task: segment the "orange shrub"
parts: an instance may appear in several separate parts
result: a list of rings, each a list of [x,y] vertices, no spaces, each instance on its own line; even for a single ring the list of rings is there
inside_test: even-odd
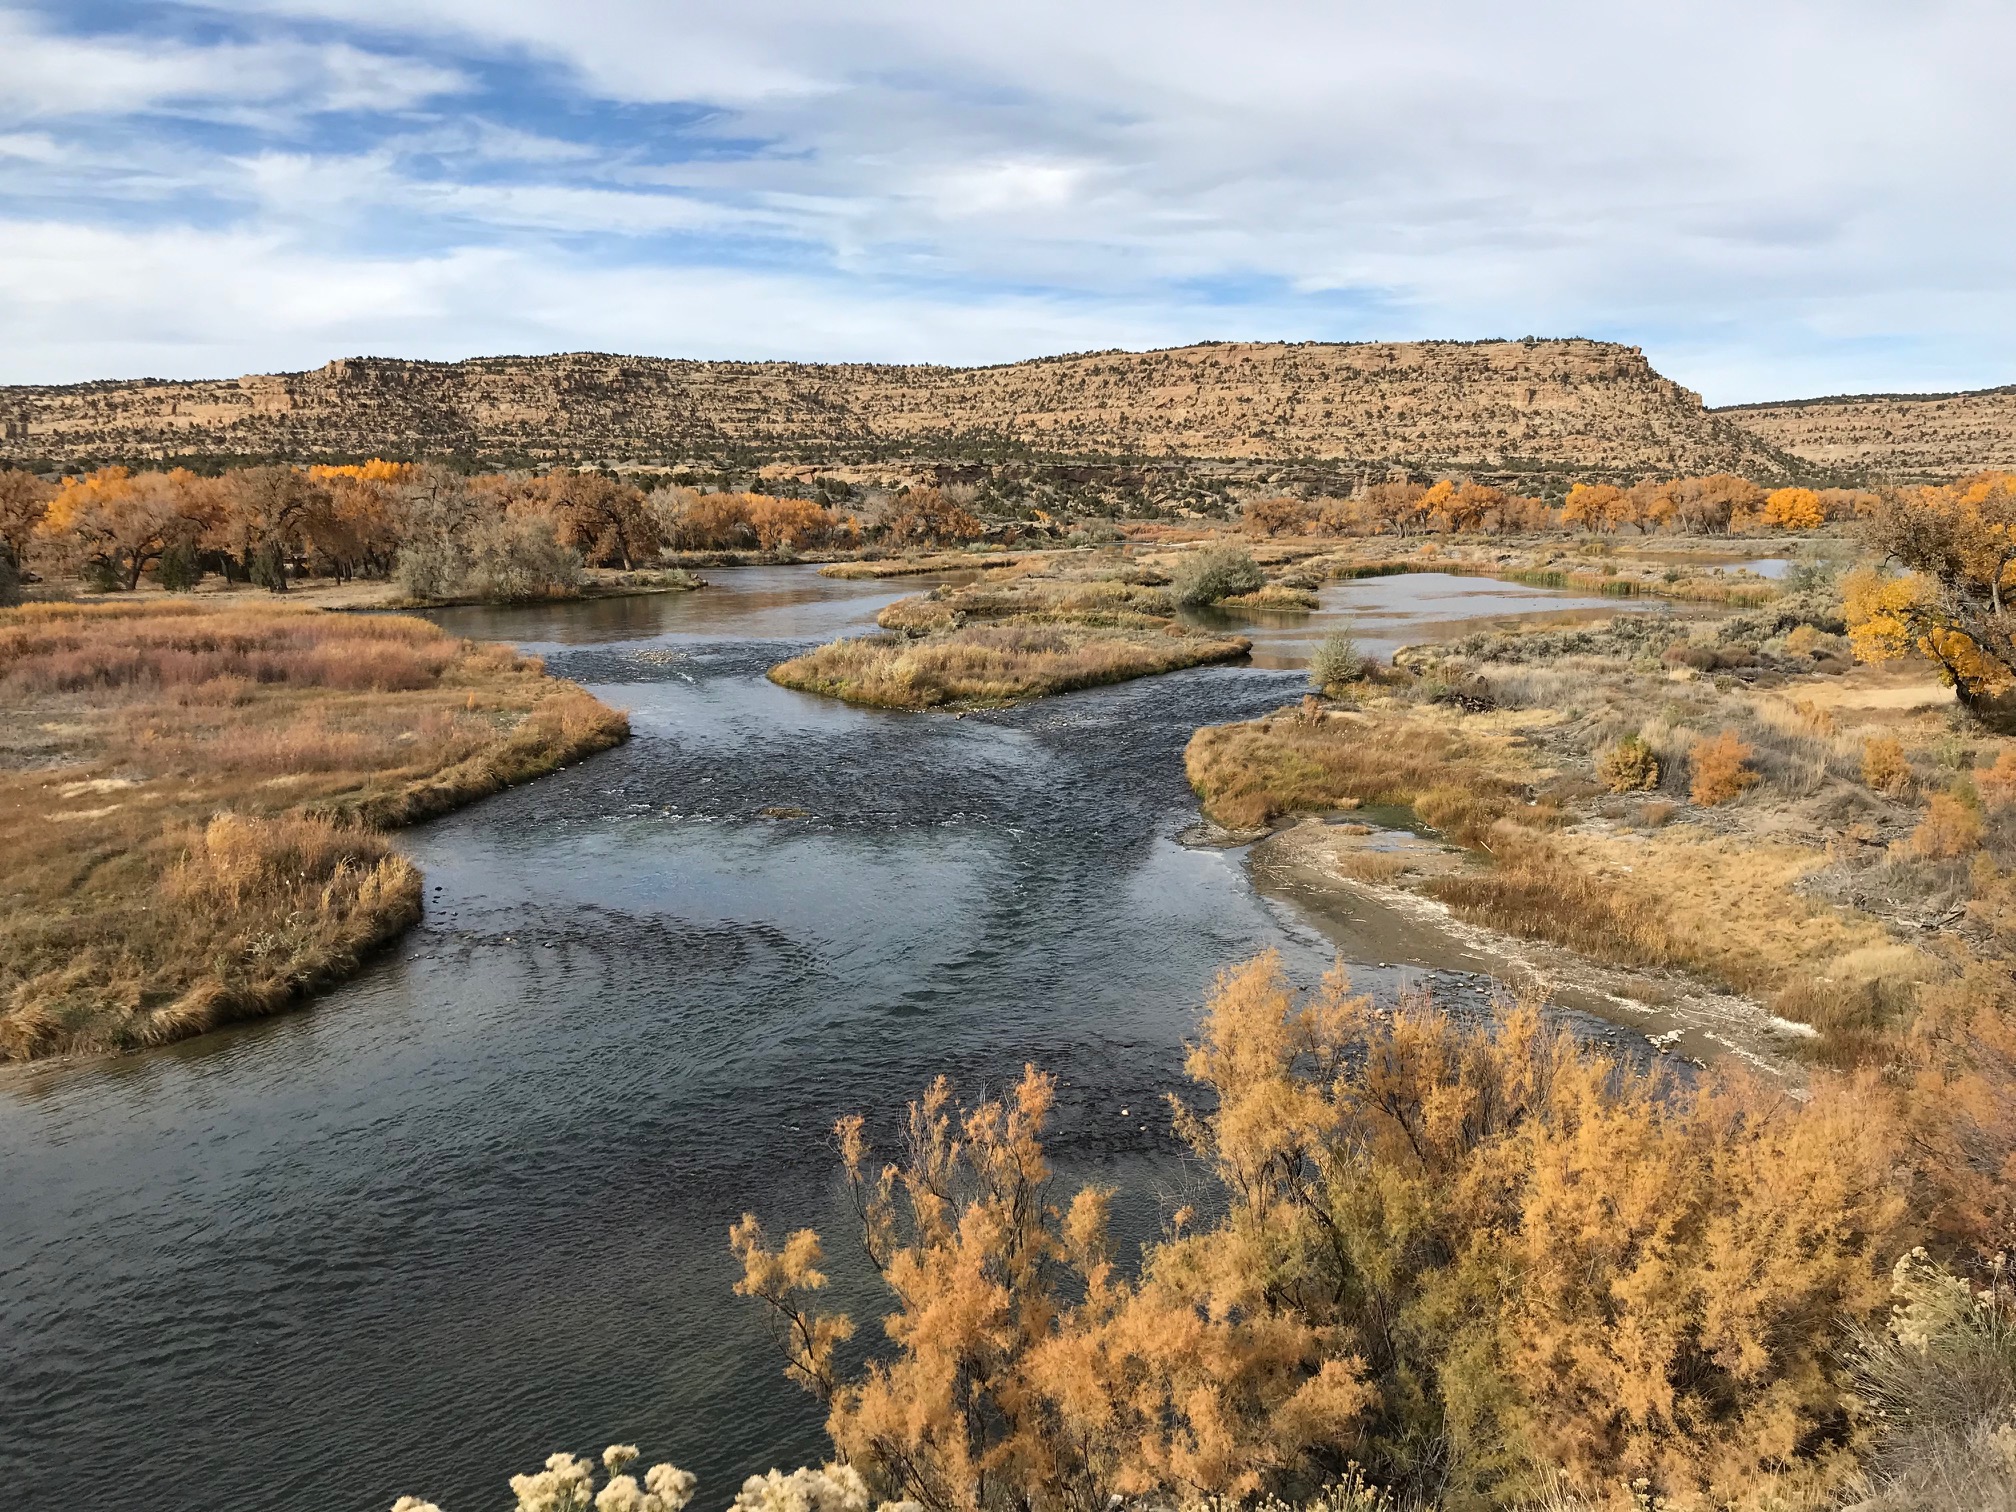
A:
[[[1910,838],[1909,847],[1914,854],[1927,859],[1950,859],[1968,854],[1980,847],[1984,831],[1983,818],[1976,808],[1952,794],[1941,793],[1933,797],[1924,818]]]
[[[1692,775],[1690,798],[1694,803],[1706,806],[1732,801],[1759,781],[1759,774],[1748,765],[1755,753],[1753,748],[1741,740],[1733,728],[1725,728],[1718,736],[1695,740],[1689,754]]]
[[[1891,737],[1874,737],[1865,742],[1861,765],[1863,780],[1872,789],[1892,797],[1901,797],[1909,790],[1912,782],[1912,772],[1900,742]]]
[[[834,1442],[879,1491],[950,1512],[1068,1512],[1120,1499],[1242,1501],[1322,1483],[1354,1461],[1404,1505],[1523,1506],[1559,1489],[1597,1497],[1642,1476],[1643,1503],[1757,1507],[1790,1479],[1823,1496],[1852,1470],[1839,1330],[1883,1308],[1890,1241],[1900,1218],[1893,1118],[1868,1088],[1825,1084],[1803,1105],[1739,1078],[1692,1089],[1637,1072],[1546,1027],[1533,1004],[1505,1005],[1494,1028],[1464,1028],[1419,995],[1390,1010],[1352,992],[1341,970],[1301,998],[1270,954],[1220,977],[1186,1065],[1202,1107],[1177,1107],[1176,1129],[1216,1179],[1215,1222],[1184,1209],[1129,1276],[1110,1255],[1107,1190],[1053,1198],[1042,1136],[1055,1089],[1032,1069],[1010,1098],[960,1113],[942,1079],[912,1110],[898,1163],[871,1164],[858,1116],[837,1126],[863,1242],[895,1305],[883,1324],[891,1346],[850,1380],[834,1357],[852,1322],[804,1308],[823,1281],[817,1235],[801,1230],[774,1248],[750,1216],[731,1235],[745,1272],[737,1290],[767,1303],[788,1348],[788,1373],[825,1399]]]
[[[2002,749],[1993,765],[1976,769],[1974,776],[1975,785],[1986,808],[1993,812],[2016,804],[2016,747]]]

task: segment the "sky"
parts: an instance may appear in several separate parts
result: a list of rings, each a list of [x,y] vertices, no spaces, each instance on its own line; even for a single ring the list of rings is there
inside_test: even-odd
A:
[[[222,0],[0,2],[0,383],[217,376],[312,367],[337,356],[455,357],[590,349],[667,356],[972,363],[1213,339],[1360,340],[1578,335],[1630,343],[1713,405],[1844,392],[1945,390],[2016,383],[2016,6],[2005,0],[1408,1],[1126,0]]]

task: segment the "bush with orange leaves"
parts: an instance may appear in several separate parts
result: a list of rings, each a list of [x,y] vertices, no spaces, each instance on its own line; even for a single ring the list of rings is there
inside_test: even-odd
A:
[[[1099,1509],[1111,1496],[1187,1500],[1302,1494],[1360,1464],[1379,1483],[1457,1511],[1539,1498],[1559,1483],[1600,1498],[1640,1477],[1673,1508],[1748,1505],[1768,1489],[1816,1501],[1849,1475],[1856,1432],[1836,1355],[1840,1319],[1877,1315],[1899,1212],[1884,1105],[1849,1088],[1821,1086],[1807,1104],[1740,1080],[1694,1092],[1576,1047],[1521,1004],[1491,1030],[1461,1028],[1420,997],[1383,1012],[1337,973],[1302,1001],[1269,955],[1220,978],[1188,1064],[1204,1105],[1178,1109],[1178,1128],[1223,1185],[1224,1215],[1194,1228],[1186,1211],[1128,1279],[1107,1256],[1103,1190],[1054,1202],[1041,1143],[1051,1083],[1030,1071],[1009,1105],[985,1104],[955,1122],[943,1082],[911,1110],[905,1160],[872,1176],[858,1119],[838,1126],[869,1256],[893,1293],[889,1355],[843,1380],[832,1353],[852,1324],[804,1310],[821,1277],[817,1238],[804,1231],[773,1249],[750,1216],[732,1234],[746,1271],[739,1290],[768,1302],[783,1325],[793,1376],[823,1395],[835,1445],[883,1491],[941,1509]]]
[[[2016,806],[2016,746],[2002,750],[1991,764],[1976,769],[1973,778],[1976,789],[1985,807],[1992,812]]]
[[[1742,740],[1733,728],[1726,728],[1715,737],[1697,739],[1690,748],[1689,759],[1691,772],[1690,799],[1696,804],[1711,806],[1732,801],[1760,781],[1759,775],[1749,764],[1756,751]]]
[[[1902,744],[1893,737],[1871,737],[1865,742],[1861,765],[1863,780],[1871,789],[1892,797],[1901,797],[1910,790],[1913,774]]]
[[[1949,860],[1970,854],[1980,847],[1986,829],[1979,808],[1952,792],[1933,795],[1924,817],[1911,836],[1907,846],[1912,853],[1924,859]]]

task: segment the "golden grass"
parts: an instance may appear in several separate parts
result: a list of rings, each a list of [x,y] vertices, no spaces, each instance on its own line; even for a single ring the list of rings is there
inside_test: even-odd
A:
[[[1243,657],[1250,647],[1244,639],[1182,634],[1171,630],[1113,629],[1062,623],[977,624],[912,641],[871,637],[837,641],[771,668],[770,677],[783,686],[882,707],[921,709],[957,704],[976,705],[1004,703]]]
[[[1514,806],[1520,784],[1507,774],[1486,769],[1487,750],[1441,723],[1337,714],[1313,721],[1302,715],[1278,714],[1257,721],[1198,729],[1185,750],[1186,773],[1208,816],[1233,829],[1254,829],[1294,812],[1321,813],[1365,803],[1415,805],[1433,791],[1445,820],[1462,830],[1479,832]]]
[[[1320,606],[1319,596],[1313,591],[1281,583],[1268,583],[1251,592],[1227,597],[1218,601],[1218,607],[1271,611],[1288,613],[1312,611]]]
[[[376,831],[451,809],[624,738],[626,719],[506,649],[456,640],[423,620],[189,602],[39,605],[0,614],[0,850],[10,862],[0,881],[0,1059],[157,1044],[277,1007],[354,969],[360,957],[419,917],[420,875]]]
[[[1369,713],[1287,714],[1197,731],[1185,752],[1186,772],[1208,815],[1231,828],[1258,828],[1293,812],[1326,812],[1366,803],[1410,806],[1423,821],[1476,853],[1480,866],[1421,880],[1419,889],[1445,903],[1462,919],[1512,936],[1544,940],[1606,962],[1630,966],[1684,969],[1744,991],[1781,994],[1818,971],[1844,983],[1888,985],[1923,974],[1928,964],[1917,950],[1892,944],[1882,925],[1806,899],[1795,890],[1803,877],[1825,862],[1824,852],[1710,834],[1691,824],[1631,838],[1560,829],[1573,815],[1550,802],[1525,797],[1541,777],[1505,714],[1454,715],[1403,706]]]
[[[1027,558],[1000,552],[948,552],[912,557],[878,558],[828,563],[818,569],[819,575],[846,580],[866,580],[905,576],[965,572],[977,569],[1018,565]]]

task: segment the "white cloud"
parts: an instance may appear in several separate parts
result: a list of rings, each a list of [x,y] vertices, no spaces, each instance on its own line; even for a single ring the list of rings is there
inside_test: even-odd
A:
[[[0,221],[0,323],[11,335],[0,351],[0,383],[63,382],[106,376],[202,377],[316,366],[334,356],[376,354],[448,359],[491,353],[593,349],[657,355],[843,360],[868,352],[892,360],[999,361],[1094,346],[1170,344],[1195,333],[1196,312],[1166,308],[1081,307],[1067,300],[1017,296],[931,297],[856,281],[714,268],[585,268],[527,249],[465,249],[425,258],[338,257],[268,233],[169,231],[125,232],[61,224]]]
[[[464,89],[467,80],[458,72],[428,62],[361,50],[348,44],[287,41],[198,45],[167,41],[61,35],[39,27],[21,13],[0,9],[0,117],[22,120],[128,113],[158,108],[208,108],[284,104],[293,111],[395,110]]]
[[[50,48],[89,48],[101,64],[87,108],[113,112],[122,98],[285,113],[344,101],[396,111],[462,87],[462,72],[429,59],[541,59],[593,105],[695,105],[707,113],[683,133],[588,110],[581,140],[556,138],[545,114],[407,122],[369,147],[317,152],[296,142],[186,165],[175,175],[240,208],[244,232],[319,247],[464,246],[426,265],[471,280],[468,350],[501,344],[506,318],[488,298],[486,255],[597,289],[650,238],[679,237],[682,260],[711,259],[729,288],[757,244],[792,267],[769,284],[840,302],[811,332],[858,332],[861,358],[912,352],[911,331],[938,331],[938,357],[969,358],[994,327],[951,318],[962,297],[983,309],[1020,308],[1002,290],[1054,290],[1038,304],[1099,345],[1147,328],[1213,336],[1253,319],[1308,337],[1599,333],[1703,355],[1678,377],[1720,400],[1765,397],[1811,383],[1829,359],[1886,387],[2008,381],[2016,330],[2004,250],[2016,236],[2016,183],[2002,163],[2016,115],[2000,62],[2016,50],[2016,12],[1993,0],[1936,0],[1906,8],[1865,0],[1714,1],[1664,9],[1567,0],[1526,7],[1434,0],[1408,7],[1269,0],[1233,7],[1206,0],[985,0],[955,8],[913,0],[744,0],[736,6],[632,0],[236,0],[261,40],[202,47],[29,37],[42,50],[29,103],[53,94]],[[300,21],[357,31],[350,44],[286,39]],[[242,66],[260,48],[268,88]]]

